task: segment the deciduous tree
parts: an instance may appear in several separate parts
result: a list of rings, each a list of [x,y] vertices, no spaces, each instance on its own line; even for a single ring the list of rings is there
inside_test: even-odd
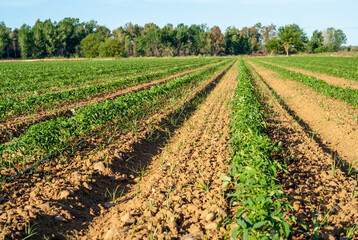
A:
[[[342,30],[333,28],[327,28],[324,34],[325,41],[324,41],[326,46],[327,46],[329,51],[338,51],[342,45],[343,43],[344,45],[347,41],[346,35],[344,34]]]
[[[323,52],[327,49],[324,46],[324,39],[323,35],[321,31],[315,30],[312,35],[311,39],[310,40],[307,44],[307,51],[313,53],[319,52]]]
[[[307,41],[307,39],[306,35],[302,29],[296,24],[292,24],[280,27],[279,27],[277,35],[279,39],[282,43],[284,48],[287,55],[288,56],[291,49],[294,48],[298,51],[302,51],[304,48]]]
[[[10,37],[11,29],[6,27],[5,23],[4,22],[0,22],[0,58],[5,57],[9,57],[9,51],[11,44],[11,39]]]
[[[99,32],[97,33],[92,33],[88,35],[83,39],[82,40],[80,45],[81,47],[81,54],[86,57],[93,58],[98,57],[99,55],[99,48],[102,42],[105,40],[103,34]]]
[[[116,38],[107,38],[105,41],[100,44],[99,49],[99,56],[102,57],[122,57],[125,55],[124,51],[124,47],[120,40]]]
[[[21,57],[24,59],[28,58],[31,54],[32,53],[33,41],[33,32],[31,31],[31,27],[25,24],[23,24],[19,30],[18,33],[18,38],[19,46],[21,50]]]
[[[219,55],[224,52],[224,36],[218,26],[215,26],[211,28],[209,34],[208,43],[209,51],[211,55],[215,56]]]

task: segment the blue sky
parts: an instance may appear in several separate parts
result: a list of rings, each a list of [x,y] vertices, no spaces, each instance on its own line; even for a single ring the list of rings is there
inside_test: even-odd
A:
[[[0,21],[4,21],[7,26],[12,28],[19,27],[25,23],[32,26],[38,18],[41,20],[50,19],[54,21],[58,21],[66,17],[73,17],[78,18],[82,21],[96,20],[99,24],[104,25],[112,30],[129,22],[136,23],[142,26],[146,23],[153,22],[161,27],[168,23],[174,24],[183,23],[188,25],[206,23],[210,27],[217,25],[224,31],[229,25],[241,28],[245,26],[249,27],[260,21],[264,25],[274,24],[278,26],[295,23],[304,29],[309,37],[315,29],[322,30],[328,27],[341,28],[348,38],[347,45],[358,45],[358,0],[60,0],[0,0]]]

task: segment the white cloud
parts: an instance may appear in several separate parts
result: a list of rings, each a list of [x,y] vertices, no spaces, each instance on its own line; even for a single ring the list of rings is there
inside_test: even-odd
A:
[[[0,6],[11,7],[24,7],[33,5],[41,3],[47,1],[45,0],[0,0]]]

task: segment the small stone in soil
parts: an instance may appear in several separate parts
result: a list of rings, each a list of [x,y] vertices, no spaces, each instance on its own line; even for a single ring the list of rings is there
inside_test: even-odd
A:
[[[99,170],[97,171],[104,172],[105,171],[105,167],[103,163],[104,162],[99,162],[95,163],[93,168],[95,169],[93,170]]]
[[[180,240],[201,240],[201,236],[196,234],[189,234],[187,235],[186,235],[180,238]]]
[[[215,218],[215,214],[211,212],[206,216],[205,220],[209,222],[214,220]]]
[[[293,207],[296,212],[299,211],[300,207],[300,202],[297,201],[293,203]]]
[[[70,192],[66,190],[62,191],[61,190],[60,197],[62,199],[66,199],[70,196]]]
[[[205,229],[210,230],[215,230],[217,228],[217,224],[213,222],[208,224],[205,226]]]
[[[104,240],[108,240],[115,239],[116,236],[120,231],[119,227],[115,227],[117,226],[114,227],[107,231],[107,232],[104,237]]]
[[[130,213],[127,213],[121,217],[121,221],[126,225],[129,225],[134,223],[135,219]]]
[[[55,219],[60,221],[65,222],[67,221],[64,217],[60,216],[55,216]]]
[[[50,205],[49,202],[45,202],[47,203],[44,203],[38,206],[41,210],[46,210],[50,209]]]

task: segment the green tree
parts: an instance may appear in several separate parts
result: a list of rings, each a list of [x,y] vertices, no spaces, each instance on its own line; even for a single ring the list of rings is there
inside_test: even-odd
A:
[[[18,36],[18,30],[16,27],[10,34],[11,43],[10,52],[10,58],[15,58],[15,59],[20,57],[21,55],[21,50],[19,45]]]
[[[215,26],[210,29],[208,37],[208,44],[209,52],[212,56],[216,56],[222,54],[224,51],[225,50],[224,45],[224,36],[218,26]]]
[[[123,57],[125,54],[124,47],[120,40],[116,38],[107,38],[105,41],[100,44],[99,49],[99,56],[102,57]]]
[[[251,48],[252,52],[257,52],[261,50],[262,50],[261,41],[261,32],[262,24],[260,23],[258,23],[249,29],[249,37],[251,40]]]
[[[0,22],[0,58],[8,58],[9,56],[9,51],[11,44],[11,39],[10,37],[11,29],[6,27],[5,23],[4,22]]]
[[[161,40],[163,47],[163,54],[167,56],[174,56],[175,54],[175,50],[178,43],[176,37],[176,35],[177,33],[172,24],[166,24],[161,30]]]
[[[96,32],[98,33],[93,33],[89,34],[83,39],[82,40],[80,44],[81,52],[82,55],[86,57],[93,58],[98,57],[100,52],[99,50],[101,43],[105,40],[103,34],[100,32]]]
[[[56,27],[54,23],[52,23],[50,19],[46,20],[45,20],[42,27],[42,31],[44,36],[44,42],[46,53],[46,55],[50,57],[55,56],[57,49],[58,44],[57,41],[57,31]]]
[[[315,30],[312,35],[312,36],[310,40],[307,44],[307,51],[312,53],[315,52],[321,52],[323,51],[324,43],[324,39],[323,35],[321,31]]]
[[[146,56],[161,56],[162,54],[161,29],[158,26],[152,23],[151,23],[144,25],[141,36],[137,38],[137,44],[136,55],[139,56],[145,55]]]
[[[82,39],[81,40],[80,27],[80,23],[78,18],[64,18],[64,19],[60,21],[57,25],[57,32],[58,54],[61,56],[68,57],[76,53],[77,47],[80,43]]]
[[[32,53],[33,57],[37,58],[41,58],[46,56],[45,35],[43,31],[44,29],[43,23],[38,19],[32,28],[33,35],[32,33],[33,38],[33,44]]]
[[[112,33],[114,37],[119,39],[124,46],[125,50],[127,56],[131,56],[140,55],[142,54],[136,54],[137,43],[137,39],[141,36],[142,27],[136,24],[134,26],[132,23],[128,23],[121,27],[120,27],[113,31]]]
[[[25,59],[32,55],[33,41],[33,32],[31,31],[31,27],[25,24],[23,24],[19,30],[18,33],[18,39],[19,45],[21,52],[21,56],[24,60]]]
[[[207,26],[204,24],[200,25],[196,25],[194,24],[189,27],[188,31],[188,35],[189,55],[197,55],[205,52],[205,47],[207,43]]]
[[[233,27],[228,27],[225,32],[225,54],[230,55],[248,54],[251,53],[251,41],[247,35],[241,35],[239,30],[237,28]]]
[[[276,51],[284,51],[283,45],[282,42],[279,42],[281,41],[275,38],[270,40],[265,44],[265,47],[269,49],[271,54],[271,55]]]
[[[263,49],[265,53],[269,51],[272,53],[271,49],[268,48],[267,45],[269,42],[270,41],[276,38],[276,25],[272,24],[270,25],[261,27],[260,32],[262,37],[262,41],[264,48],[265,49]]]
[[[282,42],[284,48],[287,55],[288,56],[291,49],[293,48],[298,51],[302,51],[304,48],[307,41],[307,39],[306,35],[302,29],[296,24],[292,24],[288,25],[279,27],[277,35],[279,40]]]
[[[188,26],[182,23],[180,24],[178,24],[176,28],[176,38],[177,42],[176,47],[176,55],[180,56],[185,55],[187,55],[189,47],[189,30]]]
[[[342,30],[339,29],[329,28],[325,31],[324,38],[325,36],[325,44],[328,48],[329,51],[339,51],[342,45],[343,43],[344,45],[347,41],[346,35],[344,34]]]

